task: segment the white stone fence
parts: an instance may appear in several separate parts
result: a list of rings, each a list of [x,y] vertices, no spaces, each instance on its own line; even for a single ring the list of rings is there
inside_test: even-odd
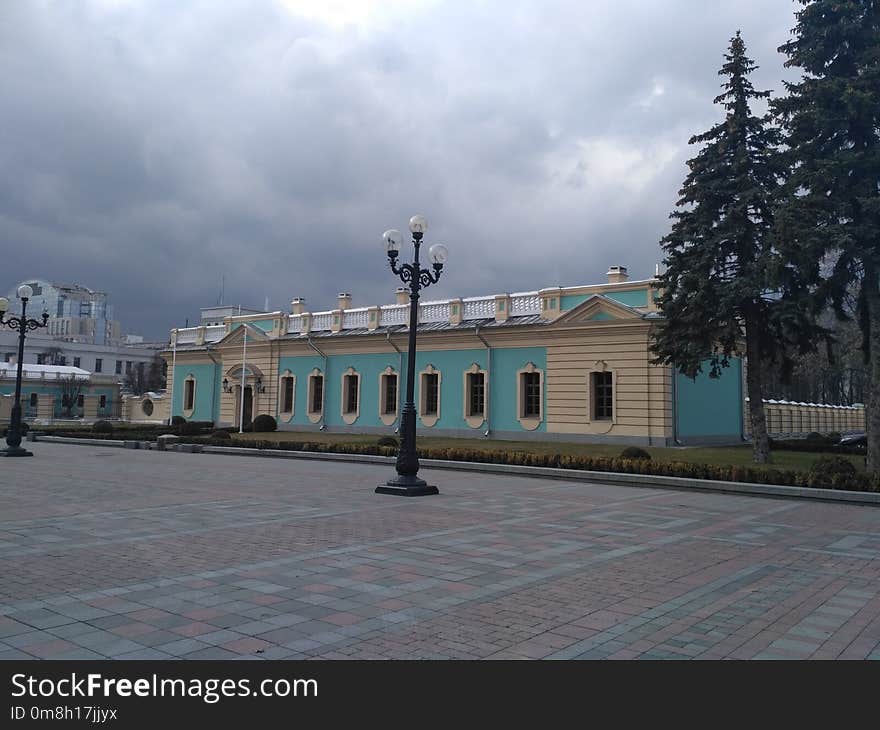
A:
[[[796,402],[777,400],[764,400],[764,410],[769,435],[777,437],[806,435],[811,432],[825,433],[836,432],[843,434],[865,430],[865,408],[863,404],[847,406]],[[750,435],[749,399],[745,398],[745,434]]]

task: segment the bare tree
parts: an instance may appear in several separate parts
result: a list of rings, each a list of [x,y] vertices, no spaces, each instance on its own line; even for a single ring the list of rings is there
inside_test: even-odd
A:
[[[163,390],[165,386],[165,370],[167,363],[157,356],[149,363],[137,363],[126,375],[124,383],[125,388],[135,395],[142,395],[147,392]]]
[[[67,417],[72,418],[72,414],[73,408],[77,405],[80,398],[90,385],[90,381],[77,376],[74,373],[61,380],[61,403]]]

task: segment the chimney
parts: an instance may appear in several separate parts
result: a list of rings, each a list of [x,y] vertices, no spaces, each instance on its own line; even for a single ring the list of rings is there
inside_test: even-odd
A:
[[[291,302],[291,314],[297,315],[302,314],[305,310],[305,298],[299,297],[294,297]]]
[[[405,287],[397,287],[396,292],[396,304],[407,304],[409,301],[409,290]]]
[[[352,301],[350,293],[342,292],[338,294],[338,309],[343,311],[351,308]]]
[[[618,265],[614,265],[609,267],[607,274],[609,284],[620,283],[627,281],[628,279],[627,267]]]

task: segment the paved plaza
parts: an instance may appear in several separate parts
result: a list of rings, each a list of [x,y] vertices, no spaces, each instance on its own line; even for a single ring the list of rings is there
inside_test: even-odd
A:
[[[373,488],[391,474],[390,467],[333,462],[142,451],[35,443],[35,458],[0,460],[0,658],[354,658],[647,658],[880,658],[880,507],[624,487],[438,470],[422,472],[443,494],[413,499],[373,494]]]

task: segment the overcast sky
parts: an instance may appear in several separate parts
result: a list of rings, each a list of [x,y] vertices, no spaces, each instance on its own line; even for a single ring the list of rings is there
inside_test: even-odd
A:
[[[287,310],[292,296],[304,296],[311,311],[333,308],[338,291],[351,291],[355,306],[392,302],[397,282],[386,265],[379,235],[389,227],[405,230],[409,216],[422,212],[430,221],[426,243],[445,242],[451,253],[443,281],[424,294],[429,299],[601,282],[609,264],[626,264],[634,277],[648,277],[661,257],[658,246],[694,149],[686,141],[720,119],[718,71],[730,37],[741,28],[750,54],[760,66],[752,82],[780,93],[786,72],[776,48],[788,38],[797,6],[789,0],[415,0],[1,0],[0,7],[0,207],[1,291],[30,276],[108,290],[125,330],[158,338],[218,301],[221,276],[226,280],[225,303]]]

